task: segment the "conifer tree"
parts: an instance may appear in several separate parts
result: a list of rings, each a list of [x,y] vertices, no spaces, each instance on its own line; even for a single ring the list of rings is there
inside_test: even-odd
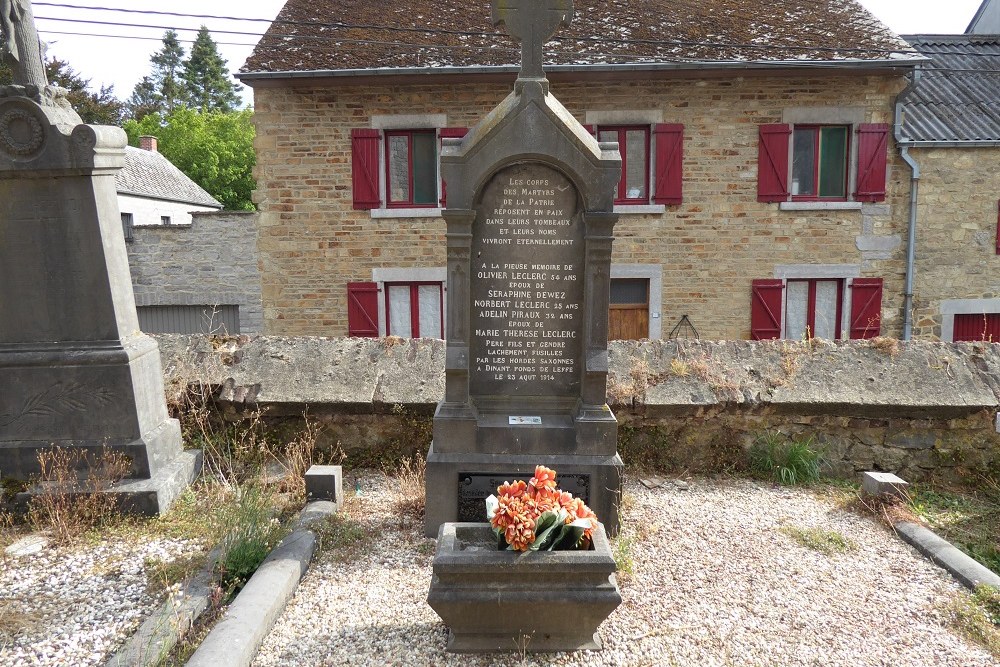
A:
[[[129,118],[139,120],[152,113],[163,113],[164,109],[162,96],[157,93],[156,86],[151,77],[146,75],[134,88],[132,95],[126,103]]]
[[[192,46],[189,58],[184,63],[184,78],[188,98],[192,106],[203,112],[231,112],[239,107],[240,99],[237,94],[242,88],[231,81],[226,62],[219,53],[217,46],[207,27],[202,25]]]
[[[187,89],[184,82],[183,71],[184,50],[181,46],[176,31],[166,30],[162,40],[162,48],[149,58],[153,66],[151,76],[143,79],[135,88],[129,105],[133,107],[147,107],[154,103],[157,111],[169,113],[187,104]],[[150,83],[152,88],[152,94],[150,94]]]

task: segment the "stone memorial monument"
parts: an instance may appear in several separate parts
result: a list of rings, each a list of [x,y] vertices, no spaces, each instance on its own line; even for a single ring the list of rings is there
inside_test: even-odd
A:
[[[543,46],[560,26],[568,26],[573,14],[572,0],[493,0],[493,19],[522,44],[522,67],[513,92],[462,139],[444,139],[441,169],[448,188],[447,229],[448,312],[447,317],[446,394],[435,413],[432,446],[427,459],[426,535],[434,537],[443,522],[485,520],[485,500],[503,480],[529,479],[538,463],[556,469],[562,488],[587,501],[612,535],[617,532],[622,463],[617,453],[617,421],[606,403],[608,317],[614,194],[622,166],[617,143],[600,143],[552,96],[543,68]]]
[[[0,88],[0,477],[28,480],[40,472],[38,453],[54,446],[99,452],[104,448],[127,455],[132,465],[130,477],[110,491],[118,495],[123,509],[151,514],[162,512],[195,475],[200,454],[182,451],[179,423],[167,416],[158,344],[139,330],[115,187],[115,172],[123,166],[126,135],[120,128],[84,125],[58,89],[47,85],[30,4],[27,0],[0,0],[0,56],[14,73],[14,85]]]

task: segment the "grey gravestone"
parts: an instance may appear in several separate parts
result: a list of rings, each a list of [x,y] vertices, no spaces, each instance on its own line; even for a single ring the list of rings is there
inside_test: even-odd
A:
[[[561,25],[568,25],[573,13],[572,0],[493,0],[493,19],[522,44],[523,65],[513,92],[463,139],[444,139],[441,168],[448,187],[447,231],[448,283],[446,394],[435,413],[433,442],[428,456],[426,534],[435,537],[442,522],[485,520],[484,498],[495,490],[497,480],[530,477],[538,463],[554,468],[591,506],[612,535],[617,532],[622,463],[617,453],[617,422],[606,403],[608,316],[614,194],[622,166],[616,143],[599,144],[551,94],[542,67],[542,46]]]
[[[158,346],[139,331],[115,189],[115,172],[123,166],[126,137],[120,128],[84,125],[56,88],[46,86],[29,1],[5,0],[0,3],[4,15],[0,25],[0,54],[14,72],[14,85],[0,88],[0,476],[29,479],[40,472],[38,453],[53,446],[87,449],[97,455],[104,447],[126,454],[132,461],[131,477],[114,489],[125,510],[160,513],[195,476],[199,454],[182,451],[179,423],[167,416]]]

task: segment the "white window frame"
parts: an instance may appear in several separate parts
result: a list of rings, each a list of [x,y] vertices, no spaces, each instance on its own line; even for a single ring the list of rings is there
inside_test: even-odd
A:
[[[447,333],[447,267],[435,267],[433,268],[377,268],[372,270],[372,281],[377,284],[378,316],[378,329],[380,338],[387,336],[388,326],[386,319],[386,302],[387,294],[386,283],[407,283],[422,282],[426,283],[437,282],[441,283],[442,295],[442,335],[446,337]]]

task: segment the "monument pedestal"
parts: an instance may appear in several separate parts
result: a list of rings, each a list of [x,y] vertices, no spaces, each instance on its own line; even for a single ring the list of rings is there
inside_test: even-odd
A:
[[[161,362],[156,342],[139,331],[113,175],[124,165],[125,134],[120,128],[86,125],[51,91],[21,90],[24,95],[0,97],[0,254],[0,475],[33,481],[41,471],[38,454],[53,447],[89,450],[91,462],[102,449],[126,455],[132,464],[128,478],[114,489],[125,509],[152,514],[163,512],[197,473],[200,455],[183,452],[178,421],[169,418],[164,397]]]

